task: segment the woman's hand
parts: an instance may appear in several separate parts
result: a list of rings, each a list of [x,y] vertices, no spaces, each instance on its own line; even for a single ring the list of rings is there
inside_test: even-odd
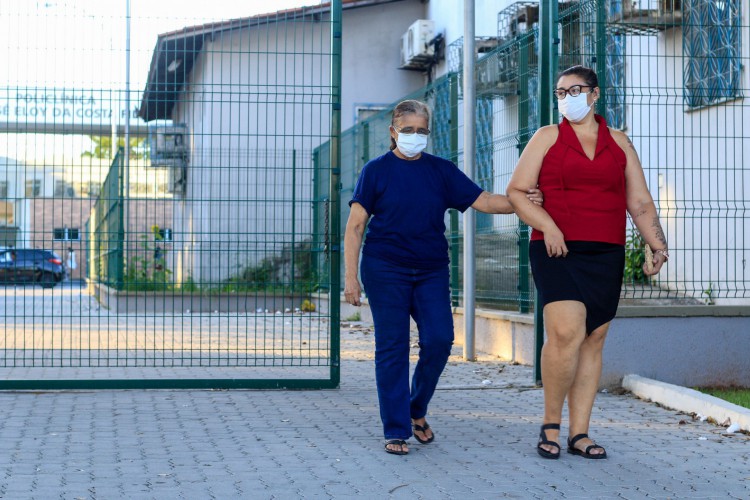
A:
[[[557,226],[543,230],[545,244],[547,251],[549,257],[564,257],[568,255],[568,250],[564,240],[564,235]]]
[[[659,273],[661,268],[666,261],[666,257],[661,253],[657,253],[655,252],[652,259],[653,265],[652,269],[649,271],[648,265],[644,261],[643,271],[646,276],[651,276],[655,275]]]
[[[529,200],[533,203],[539,206],[542,206],[544,200],[542,191],[536,188],[533,188],[528,190],[526,195]]]
[[[345,278],[345,288],[344,293],[346,302],[352,305],[357,306],[361,306],[361,287],[358,279],[356,277],[352,278]]]

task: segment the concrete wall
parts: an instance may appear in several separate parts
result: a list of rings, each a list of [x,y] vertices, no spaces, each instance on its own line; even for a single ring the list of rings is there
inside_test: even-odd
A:
[[[723,306],[683,307],[636,307],[620,308],[618,316],[612,323],[605,346],[601,387],[618,387],[624,375],[635,374],[674,384],[691,387],[696,386],[729,385],[750,386],[750,322],[750,308],[744,307]],[[495,355],[506,361],[532,366],[534,360],[534,315],[476,309],[475,344],[477,351]],[[358,311],[362,321],[372,322],[372,316],[367,303],[358,309],[346,303],[341,299],[341,321]],[[460,345],[464,344],[463,309],[457,307],[454,311],[455,342]]]
[[[360,106],[385,106],[425,85],[425,77],[421,72],[400,70],[401,37],[415,20],[425,18],[425,3],[419,0],[407,0],[357,9],[347,9],[343,11],[342,70],[342,130],[346,130],[355,124],[356,108]],[[384,129],[383,134],[387,137],[388,131]]]
[[[604,350],[604,370],[602,378],[602,386],[618,386],[625,374],[635,374],[665,382],[689,387],[715,385],[719,386],[726,385],[750,386],[750,319],[745,308],[746,317],[675,317],[657,318],[629,317],[617,318],[612,324]]]

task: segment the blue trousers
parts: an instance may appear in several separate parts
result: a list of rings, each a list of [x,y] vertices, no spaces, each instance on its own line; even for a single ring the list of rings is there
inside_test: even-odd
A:
[[[454,339],[454,334],[450,295],[448,266],[432,270],[415,269],[398,266],[371,256],[363,255],[360,271],[362,280],[373,315],[375,331],[375,358],[376,378],[381,417],[385,439],[408,439],[412,435],[411,420],[424,417],[440,376],[447,362]],[[419,332],[419,359],[409,388],[410,316],[415,319]]]

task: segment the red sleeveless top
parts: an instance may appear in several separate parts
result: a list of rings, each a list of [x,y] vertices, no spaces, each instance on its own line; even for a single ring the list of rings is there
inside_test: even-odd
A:
[[[558,139],[545,155],[539,175],[538,185],[544,196],[544,207],[562,232],[566,241],[591,241],[625,245],[626,213],[625,174],[626,154],[612,137],[603,117],[594,115],[599,126],[596,149],[593,161],[587,157],[570,123],[565,118],[559,126]],[[543,232],[533,229],[531,240],[544,240]]]

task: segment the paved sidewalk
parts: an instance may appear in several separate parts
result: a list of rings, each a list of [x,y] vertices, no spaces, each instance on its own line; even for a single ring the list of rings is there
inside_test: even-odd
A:
[[[750,498],[750,444],[746,435],[723,436],[721,428],[625,395],[600,394],[594,410],[592,435],[609,450],[610,460],[590,461],[564,453],[560,461],[541,460],[534,450],[542,405],[542,391],[531,386],[531,369],[484,358],[478,363],[463,363],[457,347],[427,416],[436,433],[436,441],[429,445],[413,444],[411,453],[404,458],[383,452],[374,381],[371,328],[347,323],[342,332],[342,385],[337,391],[120,391],[47,393],[0,393],[3,416],[0,427],[0,497],[11,499],[109,499],[356,498],[615,498]]]

